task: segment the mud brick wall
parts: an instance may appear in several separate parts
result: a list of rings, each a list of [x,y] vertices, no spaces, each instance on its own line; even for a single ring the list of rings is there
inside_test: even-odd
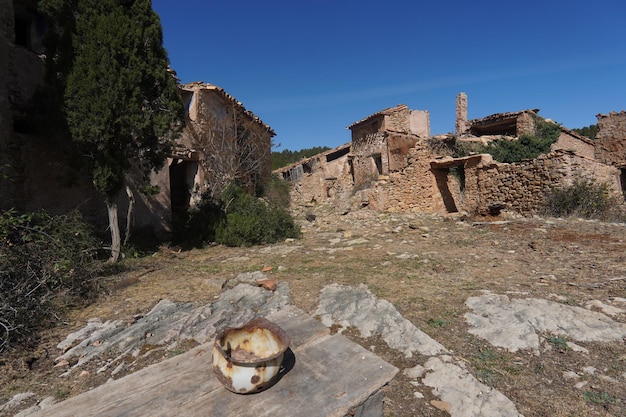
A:
[[[596,148],[595,150],[597,159],[608,164],[613,164],[619,166],[626,167],[626,110],[619,112],[612,112],[607,115],[597,114],[598,135],[595,142]]]

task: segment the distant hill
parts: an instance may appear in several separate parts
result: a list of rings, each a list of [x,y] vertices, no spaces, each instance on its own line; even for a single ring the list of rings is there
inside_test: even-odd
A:
[[[306,158],[313,156],[331,149],[330,147],[324,147],[316,147],[293,151],[286,149],[279,152],[272,152],[271,156],[272,160],[272,170],[287,166],[300,160]]]

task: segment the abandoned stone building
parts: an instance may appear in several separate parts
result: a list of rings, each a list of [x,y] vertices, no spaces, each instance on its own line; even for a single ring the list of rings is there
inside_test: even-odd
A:
[[[36,91],[44,82],[45,66],[45,52],[42,46],[42,38],[46,29],[45,21],[38,15],[36,0],[0,0],[0,105],[0,210],[15,208],[21,211],[45,210],[58,215],[78,208],[87,220],[104,230],[108,223],[103,197],[96,192],[88,176],[76,170],[68,159],[53,132],[38,130],[29,110]],[[172,212],[184,211],[206,191],[217,191],[231,180],[238,179],[249,192],[258,191],[271,176],[271,139],[275,134],[273,130],[221,88],[205,83],[180,84],[180,91],[187,109],[187,127],[176,143],[175,151],[161,171],[151,173],[151,183],[159,187],[160,192],[154,196],[140,192],[143,187],[138,173],[131,172],[127,180],[135,202],[134,215],[135,227],[160,235],[171,231]],[[123,192],[118,203],[120,216],[125,216],[129,200]]]
[[[182,212],[199,201],[205,192],[217,198],[224,188],[236,179],[245,190],[252,194],[259,193],[271,177],[271,141],[276,133],[257,116],[245,108],[241,103],[221,88],[207,83],[195,82],[179,86],[187,112],[187,124],[182,134],[176,141],[177,146],[174,155],[168,159],[168,169],[155,174],[154,182],[160,186],[164,198],[170,197],[170,201],[163,203],[175,213]]]
[[[521,135],[535,133],[539,109],[496,114],[473,120],[467,120],[467,96],[462,93],[457,96],[455,134],[431,136],[429,131],[428,112],[410,110],[404,105],[384,110],[348,126],[352,133],[352,142],[342,146],[342,158],[334,160],[331,176],[323,158],[316,156],[276,171],[294,182],[292,200],[296,206],[322,202],[333,204],[338,210],[344,212],[352,208],[366,206],[379,211],[403,211],[441,213],[455,213],[459,212],[484,214],[496,212],[504,208],[523,214],[536,213],[544,202],[547,191],[551,188],[570,184],[580,177],[608,183],[611,193],[622,198],[626,178],[624,172],[624,147],[626,143],[625,112],[598,115],[599,139],[594,141],[560,125],[558,138],[551,146],[550,152],[533,159],[508,164],[496,162],[489,154],[473,154],[463,157],[452,157],[448,150],[451,143],[476,142],[487,144],[495,140],[515,140]],[[298,177],[290,174],[299,171],[303,172]],[[307,169],[300,168],[307,163]]]

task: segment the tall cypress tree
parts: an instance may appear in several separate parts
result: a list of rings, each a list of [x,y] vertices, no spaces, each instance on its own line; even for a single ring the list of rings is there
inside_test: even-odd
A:
[[[158,16],[152,9],[151,0],[53,0],[54,3],[72,4],[74,19],[72,41],[73,62],[67,69],[63,101],[71,138],[80,146],[90,165],[94,186],[105,197],[111,234],[111,261],[117,261],[121,246],[116,199],[125,185],[125,179],[132,166],[140,168],[147,178],[149,170],[161,168],[184,121],[183,105],[174,79],[167,70],[168,58],[162,43],[162,30]]]

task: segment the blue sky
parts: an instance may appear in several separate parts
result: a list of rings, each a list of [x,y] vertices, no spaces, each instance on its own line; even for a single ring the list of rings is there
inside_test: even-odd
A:
[[[275,150],[296,150],[318,146],[335,147],[350,141],[348,125],[380,110],[400,104],[430,112],[431,134],[454,132],[455,99],[459,91],[468,94],[468,118],[480,118],[496,113],[540,108],[540,115],[572,128],[596,124],[596,114],[626,110],[626,2],[622,0],[528,0],[524,2],[492,1],[385,1],[319,0],[315,1],[251,0],[227,1],[153,0],[153,8],[160,15],[170,61],[182,82],[202,81],[220,86],[276,131]]]

